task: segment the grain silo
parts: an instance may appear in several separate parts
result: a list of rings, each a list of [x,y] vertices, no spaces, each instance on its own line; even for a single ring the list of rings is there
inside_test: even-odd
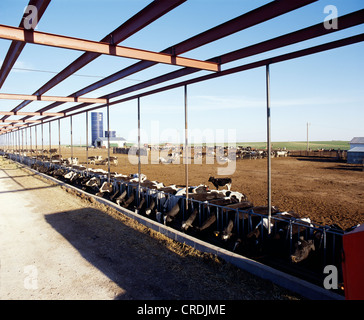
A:
[[[101,112],[92,112],[91,115],[91,121],[92,141],[92,145],[95,145],[95,142],[97,138],[102,138],[103,136],[103,113]]]

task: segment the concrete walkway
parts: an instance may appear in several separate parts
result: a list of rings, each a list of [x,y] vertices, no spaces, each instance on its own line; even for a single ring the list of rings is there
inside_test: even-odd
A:
[[[217,261],[215,257],[196,251],[191,248],[180,245],[125,216],[114,215],[107,206],[101,207],[89,198],[82,199],[65,190],[57,183],[41,180],[36,174],[0,157],[0,300],[20,299],[43,300],[115,299],[130,300],[225,300],[298,299],[296,295],[231,265]]]
[[[77,198],[68,194],[58,186],[53,186],[33,177],[22,170],[16,168],[16,164],[5,164],[5,169],[0,169],[0,294],[0,299],[112,299],[123,293],[123,289],[108,278],[105,274],[84,258],[76,248],[69,242],[45,219],[54,214],[85,209],[85,205]]]

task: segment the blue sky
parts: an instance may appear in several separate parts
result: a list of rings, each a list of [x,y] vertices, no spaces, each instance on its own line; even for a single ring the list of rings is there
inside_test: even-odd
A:
[[[310,140],[349,140],[355,136],[364,136],[364,59],[364,42],[293,60],[271,65],[271,89],[272,141],[301,141],[306,139],[306,123],[310,122]],[[220,130],[228,138],[229,129],[234,130],[237,141],[266,141],[266,106],[265,67],[252,70],[188,86],[188,118],[190,131],[203,132]],[[235,17],[270,2],[261,0],[189,0],[183,4],[121,43],[121,45],[150,50],[159,51]],[[144,0],[52,0],[36,30],[98,41],[151,2]],[[340,16],[364,8],[364,0],[321,0],[315,3],[186,53],[182,56],[203,60],[322,22],[325,18],[324,8],[328,5],[335,5]],[[0,92],[32,94],[57,73],[80,56],[80,52],[27,44],[19,57],[15,69],[10,74]],[[141,98],[141,121],[143,142],[151,142],[152,136],[159,134],[161,140],[183,140],[184,130],[184,104],[183,87]],[[105,56],[97,59],[45,94],[66,96],[98,80],[132,64],[134,60]],[[129,140],[135,140],[137,123],[137,100],[110,107],[111,129]],[[224,69],[263,59],[364,32],[362,25],[329,35],[224,65]],[[177,69],[173,66],[158,65],[88,94],[87,97],[97,97]],[[18,26],[27,0],[1,0],[0,5],[0,24]],[[74,143],[85,142],[85,115],[74,116]],[[63,119],[61,123],[63,143],[69,143],[69,119]],[[11,41],[0,40],[0,63],[5,57]],[[0,110],[9,110],[18,105],[21,101],[0,101]],[[35,111],[50,103],[34,102],[23,111]],[[58,141],[58,123],[52,122],[52,141]],[[48,72],[32,72],[24,69],[40,70]],[[55,111],[67,108],[70,104],[62,106]],[[192,77],[208,73],[201,71]]]

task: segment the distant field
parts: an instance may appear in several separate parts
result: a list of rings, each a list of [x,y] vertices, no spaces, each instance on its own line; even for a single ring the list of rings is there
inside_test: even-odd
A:
[[[351,147],[348,141],[309,141],[309,147],[311,150],[322,149],[320,148],[327,149],[334,149],[347,150]],[[275,149],[281,148],[285,148],[288,150],[306,150],[307,146],[307,141],[297,141],[293,142],[272,142],[272,147]],[[266,142],[240,142],[236,144],[244,147],[248,147],[248,146],[259,149],[263,149],[266,148]]]
[[[311,150],[324,149],[333,149],[348,150],[350,149],[350,145],[349,141],[309,141],[309,147]],[[307,146],[307,141],[291,141],[287,142],[272,142],[273,149],[285,148],[288,150],[306,150]],[[237,146],[250,147],[257,149],[266,149],[266,142],[237,142],[236,144]],[[135,145],[131,143],[126,145],[129,147]],[[82,145],[83,149],[87,145]],[[206,145],[214,145],[209,143]],[[53,147],[58,148],[58,145]],[[67,147],[71,147],[68,144]],[[79,145],[73,145],[78,147]]]

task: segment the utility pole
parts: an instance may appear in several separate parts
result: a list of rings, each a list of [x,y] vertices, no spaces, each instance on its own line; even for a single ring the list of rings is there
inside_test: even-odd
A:
[[[307,153],[309,150],[309,127],[310,123],[308,121],[307,123]]]

